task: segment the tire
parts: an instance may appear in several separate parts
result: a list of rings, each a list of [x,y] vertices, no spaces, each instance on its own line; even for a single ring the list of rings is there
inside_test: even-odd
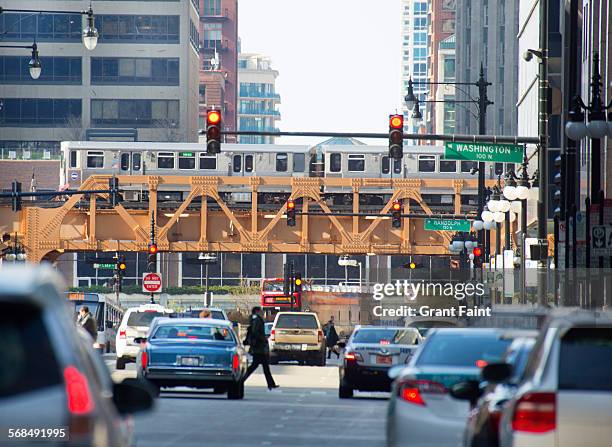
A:
[[[230,400],[238,400],[243,398],[244,396],[244,383],[245,382],[242,381],[238,382],[232,382],[229,386],[227,392],[227,398]]]
[[[326,352],[324,350],[321,355],[316,364],[318,366],[326,366],[326,360],[327,360],[326,356]]]
[[[339,398],[341,399],[352,398],[353,396],[353,388],[347,386],[343,379],[341,381],[339,387]]]
[[[117,358],[116,361],[116,369],[119,370],[124,370],[125,368],[126,363],[125,359],[121,358]]]

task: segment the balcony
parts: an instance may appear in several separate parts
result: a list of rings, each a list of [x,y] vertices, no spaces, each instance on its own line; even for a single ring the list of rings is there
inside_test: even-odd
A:
[[[229,9],[227,8],[223,9],[219,8],[204,8],[201,13],[200,20],[203,21],[209,21],[210,19],[224,21],[229,19]]]
[[[242,88],[239,92],[239,97],[244,98],[268,98],[275,99],[279,101],[281,99],[279,94],[275,93],[263,92],[252,90],[242,90]]]
[[[238,109],[238,113],[244,115],[263,115],[280,117],[280,112],[276,110],[267,109],[263,109],[243,108],[239,107]]]
[[[229,49],[229,43],[228,39],[223,39],[225,40],[203,40],[201,49],[210,51],[211,50],[224,51],[228,51]]]

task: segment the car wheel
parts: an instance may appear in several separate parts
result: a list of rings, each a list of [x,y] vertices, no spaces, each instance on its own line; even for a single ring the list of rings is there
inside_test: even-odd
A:
[[[231,400],[235,400],[242,399],[244,395],[243,385],[244,387],[244,385],[242,381],[238,382],[233,382],[229,385],[227,393],[227,398]]]
[[[119,370],[124,370],[125,368],[126,363],[125,359],[121,358],[117,358],[116,361],[116,369]]]
[[[317,363],[318,366],[326,366],[326,353],[327,352],[323,351]]]
[[[352,398],[353,396],[353,388],[350,387],[346,385],[343,379],[340,383],[339,388],[339,398],[343,399],[348,398]]]

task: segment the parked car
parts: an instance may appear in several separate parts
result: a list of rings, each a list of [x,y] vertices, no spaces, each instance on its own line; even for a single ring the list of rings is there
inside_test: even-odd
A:
[[[137,368],[138,376],[149,380],[157,388],[182,386],[196,388],[213,388],[217,393],[226,392],[229,399],[242,399],[244,395],[244,384],[243,380],[247,367],[247,354],[229,321],[210,319],[178,318],[158,318],[146,337],[137,337],[134,342],[144,345],[138,355]]]
[[[410,321],[406,322],[406,327],[410,327],[418,329],[422,337],[426,337],[429,330],[433,328],[458,328],[463,327],[463,323],[462,323],[455,319],[440,317],[413,317]]]
[[[503,411],[500,426],[500,446],[505,447],[561,447],[578,446],[599,447],[610,446],[612,442],[612,312],[577,310],[569,314],[559,315],[553,313],[542,329],[526,367],[522,383]],[[498,380],[504,380],[510,375],[508,370],[506,377],[500,376]]]
[[[485,381],[481,383],[476,382],[475,386],[465,382],[456,383],[451,390],[451,396],[466,400],[472,404],[477,401],[477,403],[470,413],[466,426],[463,443],[464,447],[499,447],[499,424],[502,413],[504,407],[517,390],[527,362],[528,357],[535,343],[536,331],[532,337],[518,338],[514,340],[504,355],[502,361],[512,368],[512,374],[508,379],[498,383],[496,376],[500,368],[499,364],[489,364],[482,369],[482,376]]]
[[[224,310],[219,308],[198,308],[196,309],[192,309],[186,310],[177,314],[176,313],[176,317],[181,318],[199,318],[200,313],[204,310],[207,310],[211,312],[211,317],[214,319],[225,320],[229,320],[228,316]]]
[[[340,342],[339,346],[343,348],[339,371],[339,398],[352,398],[354,390],[365,391],[390,391],[391,381],[388,375],[388,370],[395,365],[406,364],[423,339],[416,328],[392,327],[378,327],[356,326],[347,343]]]
[[[145,384],[129,378],[118,384],[113,383],[100,355],[94,351],[91,336],[81,328],[77,328],[62,293],[63,286],[58,274],[50,267],[26,265],[22,266],[3,266],[0,270],[0,406],[0,420],[5,428],[58,428],[45,434],[48,440],[55,440],[62,445],[95,446],[125,446],[131,443],[132,434],[126,415],[151,408],[153,399]],[[3,436],[11,436],[6,430]]]
[[[517,331],[497,329],[463,328],[457,329],[445,328],[429,330],[424,342],[411,359],[407,367],[399,366],[392,368],[389,372],[390,377],[394,379],[387,414],[387,441],[389,446],[413,445],[418,446],[431,445],[460,446],[469,410],[469,403],[450,396],[449,390],[456,382],[479,379],[482,366],[492,362],[498,363],[514,338],[524,335],[524,331]]]
[[[316,313],[310,312],[280,312],[276,314],[269,338],[270,352],[270,363],[275,364],[281,361],[296,360],[301,364],[308,364],[322,366],[326,365],[326,343],[321,324]]]
[[[145,337],[154,319],[158,317],[167,316],[173,313],[173,310],[157,304],[145,304],[140,306],[128,308],[125,312],[117,331],[116,342],[116,369],[121,370],[125,369],[126,364],[135,361],[139,351],[139,345],[133,340],[138,337]]]

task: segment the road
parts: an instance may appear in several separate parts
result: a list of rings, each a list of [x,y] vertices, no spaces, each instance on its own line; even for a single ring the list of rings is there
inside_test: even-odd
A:
[[[244,401],[228,401],[225,395],[215,395],[207,391],[180,389],[162,392],[153,411],[135,417],[136,446],[218,446],[227,447],[250,446],[293,446],[375,447],[384,445],[385,415],[388,395],[384,393],[357,393],[354,399],[340,400],[337,395],[338,383],[337,361],[333,359],[326,367],[302,366],[290,363],[272,366],[272,373],[281,388],[268,392],[262,372],[258,371],[247,380]],[[113,361],[109,358],[107,363],[115,380],[120,380],[125,377],[135,377],[134,365],[130,363],[125,371],[115,371]]]

